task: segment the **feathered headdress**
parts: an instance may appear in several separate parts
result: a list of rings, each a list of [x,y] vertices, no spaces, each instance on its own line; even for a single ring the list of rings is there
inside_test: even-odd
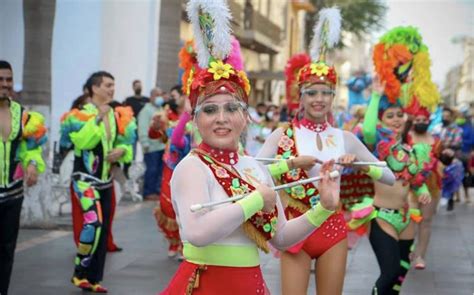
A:
[[[290,112],[295,109],[298,109],[299,105],[300,95],[300,89],[298,83],[298,75],[301,69],[307,64],[311,63],[311,59],[309,55],[305,53],[293,55],[287,62],[284,73],[286,77],[286,95],[287,105]]]
[[[333,87],[337,84],[337,75],[333,66],[329,66],[326,61],[326,57],[327,51],[335,46],[339,42],[341,27],[341,17],[340,10],[336,7],[322,9],[319,14],[319,19],[313,30],[314,34],[311,44],[310,54],[312,62],[305,65],[299,72],[297,80],[300,87],[305,84],[325,83]]]
[[[200,68],[190,72],[188,80],[186,84],[189,85],[189,96],[193,109],[197,104],[200,97],[207,97],[219,93],[230,93],[247,103],[250,90],[250,84],[244,71],[238,69],[229,63],[225,62],[232,50],[232,38],[230,26],[231,15],[228,7],[223,0],[190,0],[187,6],[187,12],[194,29],[195,42],[198,64]]]
[[[189,78],[193,71],[194,73],[198,67],[197,62],[197,58],[196,51],[194,47],[194,40],[190,40],[185,42],[184,46],[181,48],[178,54],[179,62],[180,60],[179,67],[183,70],[183,74],[181,79],[182,85],[182,89],[183,93],[189,95],[190,86],[188,83]]]
[[[440,101],[440,95],[435,85],[431,79],[430,65],[431,65],[427,47],[423,42],[422,38],[418,31],[415,27],[407,26],[409,27],[398,27],[394,28],[381,37],[379,43],[375,45],[373,56],[375,70],[381,81],[385,82],[385,94],[390,102],[394,104],[398,98],[403,106],[408,108],[418,105],[432,111]],[[417,99],[417,104],[412,102]]]

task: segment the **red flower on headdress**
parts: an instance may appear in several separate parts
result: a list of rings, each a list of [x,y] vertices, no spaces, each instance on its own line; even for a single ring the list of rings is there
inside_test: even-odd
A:
[[[235,71],[230,64],[225,64],[221,62],[216,62],[208,69],[200,69],[195,73],[194,78],[191,84],[189,97],[191,101],[191,105],[195,107],[200,96],[210,96],[217,93],[224,92],[229,92],[237,96],[245,102],[247,103],[250,90],[250,84],[244,72],[242,71]]]

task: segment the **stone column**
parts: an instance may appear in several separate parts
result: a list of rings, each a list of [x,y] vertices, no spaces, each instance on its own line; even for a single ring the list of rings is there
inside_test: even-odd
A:
[[[182,1],[178,0],[162,0],[161,5],[159,21],[158,54],[157,77],[156,84],[161,87],[166,91],[178,83],[178,54],[180,47],[180,24],[182,12]]]
[[[23,7],[25,30],[25,42],[23,80],[23,89],[21,97],[21,103],[29,109],[41,112],[46,118],[46,125],[50,127],[51,99],[51,52],[56,1],[54,0],[23,0]],[[23,204],[22,223],[29,225],[39,225],[47,223],[51,215],[50,210],[53,205],[51,199],[51,185],[49,181],[49,167],[46,175],[42,175],[37,185],[25,191],[25,199]],[[44,155],[48,155],[48,147],[46,147]]]

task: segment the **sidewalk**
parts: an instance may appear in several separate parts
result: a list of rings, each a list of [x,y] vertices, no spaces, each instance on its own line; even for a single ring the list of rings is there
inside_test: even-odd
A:
[[[129,203],[119,206],[118,218],[114,224],[114,236],[118,244],[124,248],[124,252],[109,254],[107,259],[104,285],[109,288],[109,294],[128,295],[155,294],[164,288],[178,267],[178,262],[167,258],[167,250],[165,241],[157,230],[156,223],[152,215],[153,201],[137,204]],[[447,214],[443,209],[435,219],[432,238],[427,259],[427,269],[423,271],[415,270],[410,271],[401,294],[426,295],[472,295],[474,290],[474,207],[457,203],[454,213]],[[21,229],[13,273],[10,294],[17,295],[29,294],[44,295],[84,294],[79,290],[74,288],[69,282],[73,269],[74,249],[71,232],[64,231],[31,230]],[[365,237],[349,254],[344,290],[345,295],[363,295],[370,294],[370,290],[378,274],[378,268],[368,241]],[[262,269],[268,286],[273,294],[280,294],[279,265],[278,260],[269,255],[262,255]],[[314,278],[312,277],[308,294],[315,294]]]

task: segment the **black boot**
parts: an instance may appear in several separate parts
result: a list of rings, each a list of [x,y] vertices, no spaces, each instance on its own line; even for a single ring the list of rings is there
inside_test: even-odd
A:
[[[447,211],[452,211],[454,208],[454,202],[453,198],[452,198],[448,200],[447,209]]]

